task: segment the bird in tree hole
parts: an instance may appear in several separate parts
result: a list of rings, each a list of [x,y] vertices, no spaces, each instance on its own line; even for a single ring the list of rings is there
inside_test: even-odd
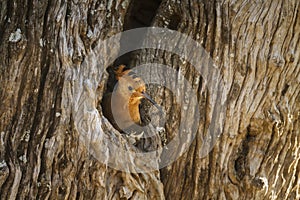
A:
[[[114,71],[117,82],[117,84],[113,91],[107,94],[103,97],[101,105],[102,105],[102,110],[104,115],[117,130],[121,132],[126,129],[136,124],[141,126],[141,118],[139,108],[142,99],[146,99],[149,101],[161,111],[161,108],[157,104],[146,92],[146,87],[144,81],[139,77],[130,69],[125,69],[125,65],[121,65]]]

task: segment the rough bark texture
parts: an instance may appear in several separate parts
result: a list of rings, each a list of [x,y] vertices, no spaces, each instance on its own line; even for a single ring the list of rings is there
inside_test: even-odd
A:
[[[5,1],[0,1],[0,199],[189,199],[300,199],[300,152],[300,23],[300,6],[298,0],[235,1],[183,0],[148,1],[143,5],[139,0],[77,1]],[[132,152],[149,151],[171,140],[180,121],[180,107],[176,102],[176,97],[168,89],[150,88],[157,102],[164,106],[167,112],[166,133],[133,145],[130,138],[122,135],[112,128],[102,115],[99,103],[110,79],[104,70],[112,64],[114,56],[124,44],[116,43],[99,52],[95,50],[100,41],[127,29],[150,25],[164,27],[181,32],[199,42],[213,59],[220,72],[224,84],[222,96],[226,106],[224,116],[217,118],[222,126],[221,133],[211,152],[205,157],[200,156],[204,136],[208,136],[208,127],[212,122],[213,112],[219,108],[220,96],[215,95],[192,65],[178,56],[158,50],[144,50],[137,54],[126,55],[116,62],[136,64],[158,62],[180,71],[193,86],[199,100],[200,122],[196,136],[187,152],[171,165],[160,170],[143,173],[128,173],[111,168],[105,161],[111,157],[111,147],[105,141],[112,139],[128,150],[128,161],[132,159]],[[170,42],[183,43],[182,38],[170,38]],[[97,57],[105,57],[108,62],[96,63]],[[186,114],[186,120],[196,124],[191,115]],[[141,35],[140,41],[146,43],[148,39]],[[162,156],[171,156],[166,152],[162,152]],[[153,159],[154,166],[160,161]]]

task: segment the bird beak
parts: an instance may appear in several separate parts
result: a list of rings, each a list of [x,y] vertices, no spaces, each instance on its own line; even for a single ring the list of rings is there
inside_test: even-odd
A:
[[[158,104],[145,92],[141,92],[142,96],[146,98],[148,100],[161,112],[163,112],[160,106],[158,106]]]

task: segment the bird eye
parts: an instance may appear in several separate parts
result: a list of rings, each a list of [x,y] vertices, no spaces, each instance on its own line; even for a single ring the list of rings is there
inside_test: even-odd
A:
[[[128,88],[131,92],[133,89],[133,87],[132,86],[128,86]]]

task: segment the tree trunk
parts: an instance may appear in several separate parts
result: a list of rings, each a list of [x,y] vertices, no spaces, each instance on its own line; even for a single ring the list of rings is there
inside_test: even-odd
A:
[[[0,3],[0,78],[0,199],[266,199],[300,199],[300,143],[300,48],[300,4],[298,0],[285,1],[215,1],[205,0],[181,1],[155,0],[142,2],[138,0],[94,1],[11,1],[7,0]],[[113,67],[119,64],[126,64],[147,81],[148,92],[163,109],[165,114],[158,113],[145,101],[141,107],[144,128],[135,130],[143,134],[123,134],[114,129],[103,115],[100,104],[103,94],[114,89]],[[153,29],[132,29],[146,26],[158,27]]]

